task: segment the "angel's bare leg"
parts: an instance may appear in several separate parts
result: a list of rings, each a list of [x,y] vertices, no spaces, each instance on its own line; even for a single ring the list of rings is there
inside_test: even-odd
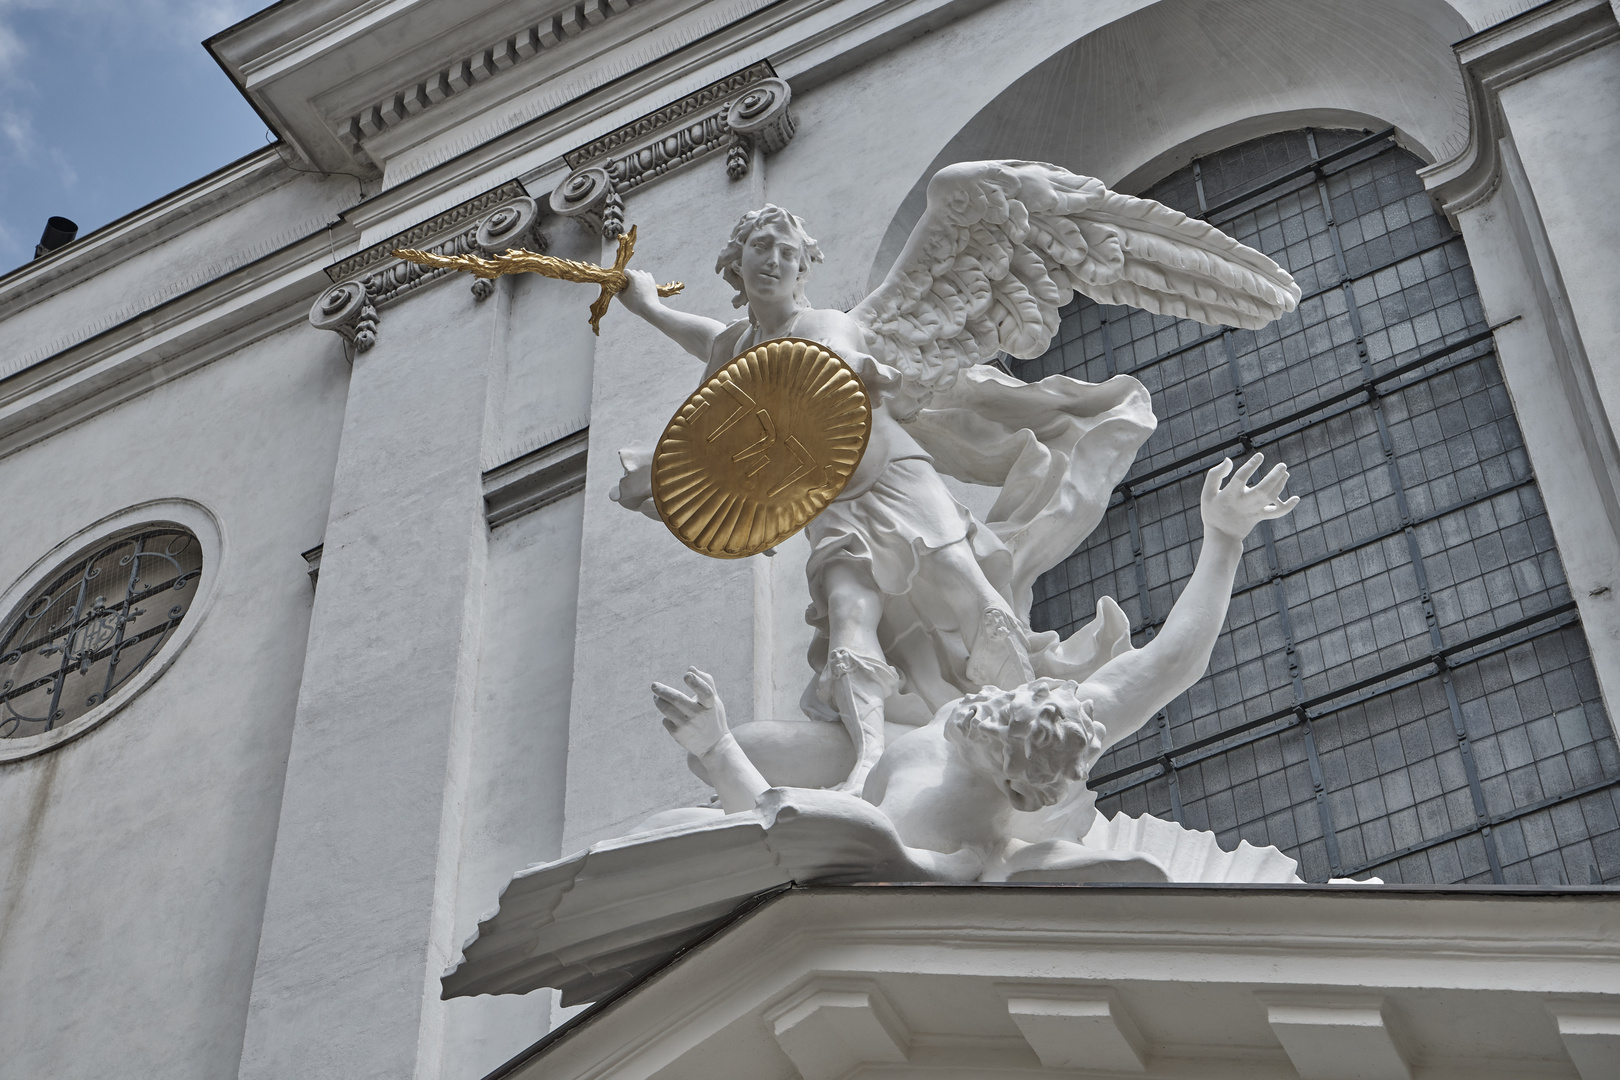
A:
[[[968,678],[975,683],[1012,689],[1034,679],[1019,622],[1008,603],[987,579],[972,550],[971,544],[965,539],[931,553],[926,559],[923,574],[950,606],[969,652]]]
[[[898,688],[898,675],[884,658],[877,631],[882,614],[882,593],[861,566],[851,562],[833,561],[822,572],[829,617],[829,661],[821,676],[821,685],[848,730],[856,751],[856,764],[841,788],[859,793],[870,770],[884,750],[884,700]]]

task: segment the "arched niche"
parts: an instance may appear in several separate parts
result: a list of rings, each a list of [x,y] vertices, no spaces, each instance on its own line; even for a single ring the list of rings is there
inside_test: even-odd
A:
[[[1361,0],[1353,5],[1329,0],[1160,0],[1082,36],[1017,78],[952,137],[914,184],[889,227],[872,266],[868,285],[875,287],[895,258],[925,205],[926,183],[938,168],[954,162],[998,157],[1048,161],[1082,174],[1096,176],[1120,190],[1137,191],[1188,163],[1194,156],[1270,133],[1308,126],[1395,128],[1401,144],[1427,162],[1446,159],[1467,144],[1468,118],[1463,82],[1451,44],[1470,33],[1469,23],[1445,0]]]

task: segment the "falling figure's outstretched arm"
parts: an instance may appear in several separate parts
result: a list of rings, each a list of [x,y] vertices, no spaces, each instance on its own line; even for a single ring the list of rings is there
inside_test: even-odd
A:
[[[730,732],[714,678],[694,667],[688,670],[683,680],[691,690],[689,694],[662,683],[652,683],[655,704],[664,717],[664,726],[675,739],[701,762],[720,797],[722,807],[728,815],[753,809],[758,799],[770,786]]]
[[[1207,472],[1200,503],[1205,532],[1195,571],[1173,606],[1160,633],[1147,644],[1110,660],[1082,684],[1081,695],[1092,699],[1095,718],[1105,726],[1104,747],[1112,745],[1141,727],[1146,720],[1201,678],[1225,619],[1245,536],[1259,521],[1284,516],[1298,504],[1298,496],[1284,500],[1280,494],[1289,477],[1286,466],[1279,463],[1256,485],[1246,486],[1261,464],[1263,456],[1257,453],[1234,471],[1229,458]],[[1221,485],[1229,473],[1232,481]]]

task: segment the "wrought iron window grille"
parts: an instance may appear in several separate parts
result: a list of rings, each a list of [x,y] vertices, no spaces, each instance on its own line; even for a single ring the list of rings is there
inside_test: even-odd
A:
[[[52,731],[110,699],[151,661],[186,616],[202,570],[201,548],[192,532],[173,526],[146,527],[100,543],[74,558],[31,591],[11,617],[0,639],[0,739],[16,739]]]

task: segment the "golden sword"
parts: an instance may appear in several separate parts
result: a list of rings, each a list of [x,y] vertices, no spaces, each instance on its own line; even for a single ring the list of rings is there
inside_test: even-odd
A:
[[[392,252],[395,256],[418,265],[469,271],[479,278],[492,279],[506,274],[530,272],[556,279],[600,285],[601,292],[590,308],[589,321],[594,333],[599,334],[599,321],[608,309],[612,297],[628,286],[630,280],[624,269],[634,252],[636,229],[633,225],[627,234],[618,235],[618,250],[612,267],[554,257],[522,249],[512,249],[489,258],[472,255],[447,256],[415,249],[399,249]],[[672,282],[657,286],[658,295],[665,298],[683,291],[683,282]]]

